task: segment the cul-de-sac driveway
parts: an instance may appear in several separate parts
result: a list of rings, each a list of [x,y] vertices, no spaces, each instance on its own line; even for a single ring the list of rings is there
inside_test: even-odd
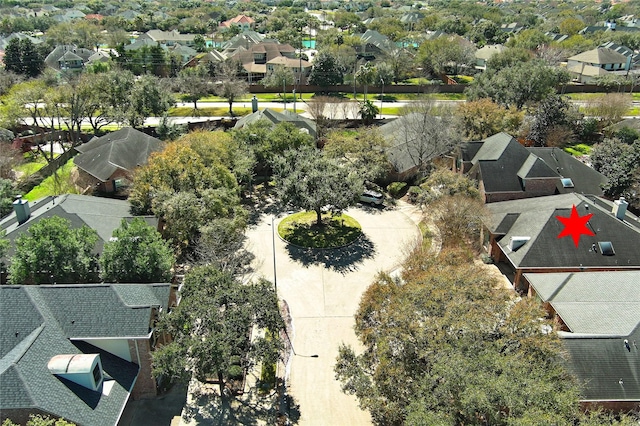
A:
[[[383,208],[359,207],[346,211],[362,225],[363,235],[357,242],[345,248],[332,250],[304,250],[292,247],[275,236],[275,252],[278,295],[288,305],[292,321],[291,338],[296,355],[291,357],[286,371],[290,394],[296,407],[292,412],[292,419],[301,425],[370,425],[371,421],[369,414],[359,409],[356,398],[342,393],[333,370],[340,343],[346,343],[360,349],[353,329],[354,318],[361,296],[378,272],[393,270],[402,261],[408,247],[421,236],[417,224],[421,216],[419,210],[402,202],[396,206]],[[254,273],[273,281],[274,275],[272,240],[272,215],[262,214],[247,232],[249,250],[255,254]],[[277,217],[274,222],[276,227],[279,222]],[[308,355],[319,355],[315,359]]]

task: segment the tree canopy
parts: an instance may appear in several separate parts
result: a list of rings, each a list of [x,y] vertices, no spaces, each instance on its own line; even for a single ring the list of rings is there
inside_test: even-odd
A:
[[[509,67],[503,68],[498,71],[493,71],[489,69],[474,80],[470,87],[466,90],[469,100],[475,100],[483,98],[490,98],[495,102],[506,107],[514,107],[520,109],[527,104],[538,103],[554,92],[557,86],[569,82],[569,74],[565,71],[549,67],[541,61],[536,60],[525,62],[519,62]]]
[[[71,222],[65,218],[55,216],[48,218],[44,218],[30,226],[27,231],[15,239],[15,253],[11,260],[9,271],[11,284],[74,283],[86,282],[95,268],[95,260],[92,252],[98,239],[97,232],[84,225],[80,228],[71,228]]]
[[[168,144],[163,151],[152,154],[147,165],[137,169],[129,198],[134,214],[147,214],[152,213],[163,219],[166,223],[163,233],[178,248],[184,248],[193,244],[197,239],[200,227],[215,218],[230,218],[237,227],[244,228],[246,213],[240,204],[238,183],[234,175],[218,155],[225,151],[219,139],[227,140],[223,132],[193,132],[176,141]]]
[[[318,225],[322,224],[321,214],[323,209],[328,209],[335,213],[338,213],[357,202],[363,189],[363,181],[356,171],[344,167],[335,159],[330,158],[313,147],[304,146],[299,149],[286,151],[283,156],[274,158],[274,170],[276,178],[276,189],[280,203],[284,206],[293,207],[316,212]]]
[[[225,381],[231,378],[242,378],[242,371],[258,362],[276,363],[283,346],[281,332],[285,326],[281,318],[273,285],[264,279],[254,283],[242,284],[230,274],[219,270],[212,266],[198,266],[187,272],[181,294],[181,303],[168,314],[162,314],[158,329],[173,336],[172,342],[157,349],[153,354],[153,373],[158,378],[184,379],[193,374],[196,379],[203,381],[212,378],[218,378],[222,395]],[[254,326],[261,331],[268,331],[268,335],[254,335],[250,338],[250,331]]]
[[[357,397],[361,406],[371,412],[374,422],[381,425],[420,424],[454,425],[463,424],[481,424],[504,425],[527,420],[539,425],[552,418],[556,424],[569,425],[577,414],[579,389],[575,380],[565,369],[561,343],[555,333],[549,333],[551,326],[535,299],[514,299],[480,267],[473,264],[470,254],[461,249],[448,249],[437,255],[429,255],[419,248],[406,261],[401,279],[395,280],[381,273],[364,294],[356,315],[356,333],[365,348],[365,352],[358,356],[348,345],[340,348],[335,371],[344,391]]]
[[[103,252],[100,258],[101,272],[102,277],[105,282],[144,283],[159,282],[166,282],[171,279],[171,269],[175,260],[169,244],[163,239],[159,232],[149,225],[141,218],[136,218],[129,223],[124,218],[119,228],[114,230],[112,239],[104,245]]]

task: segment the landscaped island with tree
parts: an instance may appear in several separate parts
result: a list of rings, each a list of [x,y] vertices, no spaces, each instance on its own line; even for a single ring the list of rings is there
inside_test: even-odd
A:
[[[80,424],[118,423],[128,400],[139,400],[142,385],[150,394],[181,389],[192,394],[183,417],[210,417],[221,423],[299,424],[336,420],[326,407],[352,421],[382,425],[637,425],[640,407],[638,294],[623,285],[639,281],[640,139],[637,104],[640,5],[634,2],[474,2],[469,0],[417,2],[360,0],[348,2],[252,1],[69,2],[0,0],[0,225],[0,278],[17,302],[2,305],[7,312],[40,312],[4,327],[0,398],[1,419],[37,426],[72,420],[69,414],[41,418],[44,403],[24,389],[37,380],[23,377],[29,370],[67,399],[59,407],[94,405],[98,417],[75,419]],[[87,288],[106,290],[114,307],[138,313],[145,344],[99,342],[130,330],[118,319],[77,332],[83,318],[58,318],[45,307],[48,288]],[[78,354],[104,357],[90,388],[81,389],[48,366],[51,354],[26,367],[52,328],[65,333],[59,347]],[[594,223],[576,251],[560,250],[556,217],[566,215],[568,200]],[[117,388],[127,381],[106,371],[124,361],[120,374],[138,374],[127,392]],[[116,381],[114,394],[99,392],[102,381]],[[364,206],[365,190],[380,202]]]

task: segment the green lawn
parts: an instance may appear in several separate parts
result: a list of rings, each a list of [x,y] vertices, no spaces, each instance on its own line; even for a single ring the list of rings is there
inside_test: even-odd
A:
[[[224,117],[229,116],[229,108],[211,107],[198,108],[196,111],[191,107],[178,107],[169,109],[168,116],[173,117],[190,117],[194,116],[205,117]],[[241,107],[233,107],[233,112],[235,116],[243,116],[251,113],[252,112],[251,108]]]
[[[29,201],[34,201],[47,196],[58,195],[69,193],[77,193],[79,192],[71,181],[71,172],[74,166],[72,158],[65,165],[58,169],[57,176],[54,174],[48,177],[39,185],[35,187],[23,197]]]
[[[564,148],[564,151],[574,156],[578,156],[589,155],[591,151],[592,147],[590,145],[584,144],[574,144],[576,145],[569,146]]]
[[[361,226],[356,220],[349,216],[343,214],[338,216],[333,216],[329,213],[322,214],[323,222],[323,226],[316,226],[316,213],[312,211],[310,212],[302,212],[290,215],[284,218],[278,226],[278,234],[285,240],[297,246],[313,248],[332,248],[341,247],[349,244],[361,235]]]
[[[38,171],[47,164],[46,160],[38,156],[37,160],[23,163],[15,167],[14,170],[22,176],[29,176]]]

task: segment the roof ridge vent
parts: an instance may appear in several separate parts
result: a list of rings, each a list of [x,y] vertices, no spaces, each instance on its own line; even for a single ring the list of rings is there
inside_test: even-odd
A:
[[[64,354],[52,357],[49,361],[47,366],[50,372],[55,375],[66,379],[70,381],[92,390],[97,391],[103,383],[103,371],[99,354]]]
[[[528,242],[531,238],[530,236],[511,236],[509,242],[509,247],[511,251],[516,251]]]

